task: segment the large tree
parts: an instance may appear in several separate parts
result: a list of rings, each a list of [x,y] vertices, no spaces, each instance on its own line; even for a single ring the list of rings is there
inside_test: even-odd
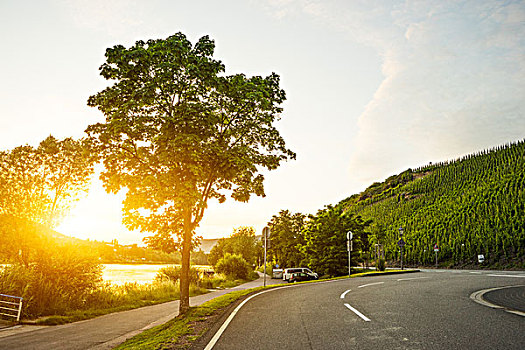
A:
[[[200,38],[194,46],[183,34],[179,33],[165,39],[138,41],[130,48],[118,45],[106,50],[106,62],[100,67],[101,75],[114,84],[89,98],[88,105],[97,108],[105,114],[106,122],[89,126],[87,131],[98,144],[98,151],[104,160],[105,170],[101,176],[108,191],[115,193],[123,188],[127,188],[124,204],[124,222],[131,228],[139,228],[142,232],[168,233],[180,238],[182,243],[182,264],[180,313],[185,313],[189,307],[189,266],[192,237],[203,216],[208,200],[213,198],[223,203],[228,194],[238,201],[248,201],[251,194],[264,195],[262,169],[277,169],[282,160],[295,158],[295,154],[288,149],[274,124],[282,110],[280,106],[285,99],[285,93],[279,86],[279,76],[274,73],[266,77],[247,77],[242,74],[226,76],[224,64],[213,58],[215,43],[206,36]]]
[[[370,225],[370,221],[365,222],[358,216],[353,216],[349,213],[344,211],[343,206],[332,206],[330,205],[319,211],[315,216],[311,215],[309,220],[304,230],[305,244],[301,249],[304,255],[304,263],[321,275],[339,276],[348,273],[347,231],[352,231],[354,235],[353,242],[353,251],[360,254],[362,247],[361,239],[364,235],[363,231]],[[352,265],[357,266],[357,254],[352,254]]]
[[[271,230],[271,246],[269,249],[269,253],[274,259],[276,263],[283,267],[295,267],[300,265],[303,255],[300,250],[300,247],[305,244],[303,229],[306,219],[306,215],[299,213],[293,214],[286,210],[281,210],[278,215],[274,215],[268,225]]]

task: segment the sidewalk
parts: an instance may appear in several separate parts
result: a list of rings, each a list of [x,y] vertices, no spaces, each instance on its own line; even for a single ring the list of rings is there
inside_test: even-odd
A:
[[[164,323],[178,315],[179,301],[175,301],[101,316],[96,318],[58,326],[43,326],[21,325],[8,328],[0,329],[0,349],[98,349],[110,349],[123,342],[127,339],[147,329]],[[197,306],[207,301],[235,290],[247,289],[263,285],[263,277],[256,280],[230,289],[216,291],[190,298],[190,306]],[[267,277],[266,281],[267,285],[283,283],[282,280],[271,279]]]

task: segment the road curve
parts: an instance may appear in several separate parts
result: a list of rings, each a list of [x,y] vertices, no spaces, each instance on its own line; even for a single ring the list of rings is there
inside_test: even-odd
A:
[[[525,283],[525,273],[514,273],[510,276],[491,272],[482,272],[436,270],[408,275],[395,275],[376,277],[372,280],[357,278],[320,283],[299,285],[262,294],[252,299],[241,308],[215,344],[211,348],[215,350],[227,349],[406,349],[525,349],[525,317],[509,313],[504,310],[489,308],[474,302],[468,297],[476,291],[491,288],[514,286]]]

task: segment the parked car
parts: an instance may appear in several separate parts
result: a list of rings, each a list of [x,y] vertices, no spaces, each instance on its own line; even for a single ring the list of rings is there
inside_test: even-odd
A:
[[[272,278],[275,279],[281,279],[283,276],[283,269],[278,269],[274,268],[272,272]]]
[[[298,282],[303,281],[315,280],[319,278],[318,277],[312,273],[302,272],[295,272],[293,273],[292,273],[288,281],[290,283]]]
[[[316,277],[314,278],[316,279],[318,278],[318,274],[312,271],[308,268],[301,267],[303,268],[290,268],[284,269],[283,274],[283,280],[288,281],[289,281],[290,278],[292,273],[302,272],[303,273],[308,273]]]

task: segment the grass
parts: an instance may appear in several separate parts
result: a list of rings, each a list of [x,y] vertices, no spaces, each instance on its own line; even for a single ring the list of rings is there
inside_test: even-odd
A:
[[[172,301],[181,299],[178,284],[169,282],[157,282],[155,283],[142,285],[134,283],[122,285],[116,285],[106,284],[93,293],[86,301],[84,309],[70,310],[61,315],[54,315],[42,317],[31,321],[22,321],[27,324],[50,325],[57,325],[80,321],[108,314]],[[190,285],[190,296],[194,296],[208,293],[210,289],[214,288],[225,289],[234,287],[243,283],[248,282],[243,280],[228,280],[221,275],[212,279],[207,288],[194,285]]]
[[[262,290],[282,287],[284,285],[273,285],[265,287],[260,287],[244,290],[231,292],[213,299],[199,306],[191,308],[189,312],[185,315],[179,316],[162,325],[147,330],[129,339],[114,349],[146,350],[153,349],[186,349],[194,342],[204,335],[209,330],[210,325],[199,327],[198,325],[211,316],[215,316],[219,314],[228,306],[240,298],[249,294]],[[386,271],[370,271],[352,274],[351,278],[379,275],[402,273],[411,272],[415,270],[390,270]],[[349,278],[348,276],[341,276],[341,277],[321,279],[321,280],[299,282],[295,284],[313,283],[326,280],[343,279]]]

